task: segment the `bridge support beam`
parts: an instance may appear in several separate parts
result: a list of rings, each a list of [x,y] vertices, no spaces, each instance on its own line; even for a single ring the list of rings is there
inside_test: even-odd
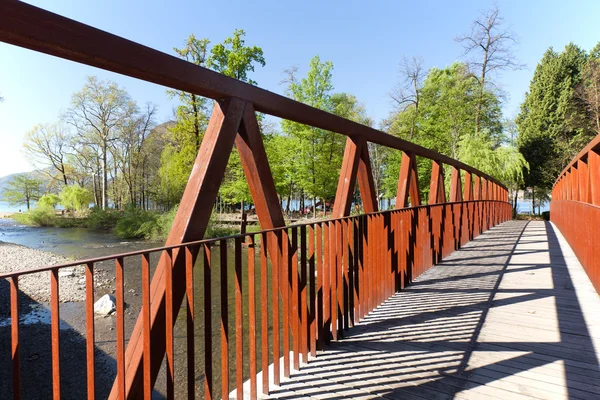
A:
[[[372,172],[367,142],[362,138],[355,139],[347,137],[343,160],[334,203],[333,218],[340,218],[349,215],[353,196],[357,180],[358,184],[364,211],[366,213],[378,212],[378,206]]]
[[[198,240],[203,238],[227,164],[233,145],[237,146],[262,229],[268,229],[284,226],[283,215],[278,201],[274,184],[253,108],[251,104],[245,101],[233,98],[215,104],[212,115],[184,193],[171,230],[166,242],[167,246]],[[173,295],[172,308],[173,321],[175,321],[186,291],[185,266],[185,252],[174,250],[171,263],[167,256],[161,257],[152,280],[150,292],[151,343],[150,366],[151,386],[154,386],[166,349],[166,268],[172,268]],[[135,325],[125,356],[126,375],[125,380],[125,398],[142,398],[144,337],[143,330],[143,319],[141,314]],[[109,399],[115,399],[119,397],[118,381],[114,383]]]

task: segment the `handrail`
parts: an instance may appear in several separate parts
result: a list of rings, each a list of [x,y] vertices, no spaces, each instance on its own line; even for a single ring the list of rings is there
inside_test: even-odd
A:
[[[258,391],[269,394],[269,381],[279,385],[281,375],[289,378],[291,367],[297,369],[327,343],[344,335],[345,330],[359,322],[390,296],[454,251],[483,232],[511,218],[510,203],[494,200],[479,200],[428,205],[325,220],[214,239],[210,239],[83,260],[0,275],[0,279],[8,279],[10,284],[11,331],[14,397],[20,399],[22,363],[19,353],[20,333],[19,280],[28,275],[49,273],[51,290],[52,360],[57,372],[61,366],[60,298],[59,270],[77,265],[85,269],[85,316],[87,357],[86,361],[87,387],[88,399],[94,399],[96,330],[94,312],[96,262],[114,261],[102,270],[115,269],[117,386],[121,396],[124,392],[125,366],[125,284],[130,273],[141,272],[141,304],[134,304],[128,299],[130,309],[140,308],[145,338],[149,337],[150,312],[152,305],[149,275],[151,254],[159,255],[172,266],[176,252],[185,253],[185,268],[180,275],[172,268],[166,268],[171,284],[166,286],[166,302],[173,302],[173,283],[177,278],[186,288],[186,314],[182,322],[185,327],[175,332],[176,311],[171,307],[165,307],[166,334],[167,376],[167,399],[187,392],[188,397],[227,395],[233,383],[238,398],[242,398],[244,380],[250,380],[251,398],[257,398]],[[204,354],[187,353],[187,374],[175,375],[172,368],[177,358],[172,339],[175,333],[188,349],[195,349],[194,340],[204,340]],[[220,345],[222,361],[234,355],[236,362],[236,375],[230,377],[227,365],[218,370],[211,347]],[[38,387],[38,396],[45,396],[51,389],[56,399],[61,397],[60,376],[58,372],[45,387]],[[235,289],[221,284],[220,293],[210,294],[211,287],[217,278],[226,282],[228,273],[236,281]],[[143,394],[149,398],[152,387],[149,364],[144,364]],[[196,362],[205,366],[203,383],[198,382]],[[151,341],[143,345],[144,359],[151,360]],[[194,325],[203,324],[204,339],[196,338]],[[193,307],[201,308],[204,319],[195,321]],[[240,366],[243,359],[250,364],[250,374]],[[221,331],[212,325],[212,320],[221,318]],[[204,291],[203,299],[195,295],[195,286]],[[243,338],[236,340],[235,350],[231,348],[230,337]],[[272,242],[287,243],[273,251]],[[228,261],[228,246],[236,252]],[[106,394],[106,388],[95,388],[101,394]],[[229,328],[228,317],[237,322]],[[242,243],[248,244],[247,250],[242,254]],[[272,299],[281,296],[281,305]],[[256,373],[263,371],[261,383]]]
[[[19,1],[7,1],[0,4],[0,41],[140,79],[217,100],[228,98],[238,98],[251,102],[257,111],[341,134],[352,138],[361,137],[370,142],[413,153],[470,172],[506,188],[501,182],[477,169],[439,153],[375,129],[335,115],[196,65],[137,43]]]
[[[573,250],[586,272],[598,293],[600,293],[600,260],[597,256],[597,250],[600,246],[600,236],[596,227],[600,224],[600,133],[588,143],[571,161],[561,172],[554,183],[552,191],[552,200],[550,204],[550,219],[559,229]]]
[[[74,267],[92,263],[114,260],[118,258],[122,258],[142,255],[151,252],[156,252],[179,249],[183,247],[198,246],[208,244],[212,244],[226,240],[244,239],[252,235],[258,235],[279,232],[285,229],[296,228],[298,229],[313,226],[318,223],[334,223],[348,220],[356,216],[346,216],[344,217],[327,219],[289,225],[282,227],[267,229],[262,229],[258,231],[231,235],[220,237],[187,242],[179,244],[169,245],[134,251],[114,254],[91,258],[81,259],[70,262],[53,265],[49,265],[25,270],[6,272],[8,273],[0,273],[0,279],[7,279],[24,275],[50,271],[70,267]],[[498,200],[470,200],[472,201],[452,202],[447,202],[443,205],[465,204],[483,202],[493,203],[496,202],[506,203]],[[372,216],[384,214],[392,212],[393,210],[384,211],[360,214],[364,216]],[[428,208],[428,205],[415,206],[403,208],[403,210]]]

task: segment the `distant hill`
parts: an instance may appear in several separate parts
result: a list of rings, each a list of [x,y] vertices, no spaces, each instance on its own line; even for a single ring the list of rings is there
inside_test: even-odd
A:
[[[40,171],[27,171],[29,172],[16,173],[0,177],[0,199],[1,201],[1,196],[4,189],[14,178],[16,176],[22,174],[31,175],[40,173]],[[42,178],[44,180],[49,178]]]

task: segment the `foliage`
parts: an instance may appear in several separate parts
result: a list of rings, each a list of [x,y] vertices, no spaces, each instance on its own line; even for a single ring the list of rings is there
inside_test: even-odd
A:
[[[476,123],[473,111],[480,100],[479,87],[477,80],[463,63],[455,63],[444,69],[432,68],[428,73],[420,89],[418,106],[401,108],[392,114],[385,124],[388,133],[421,145],[456,159],[461,158],[461,145],[473,145],[472,149],[480,153],[487,153],[498,147],[502,140],[502,130],[500,100],[494,92],[484,90],[480,119],[480,133],[476,136]],[[382,189],[388,198],[395,197],[402,155],[401,151],[391,151],[387,157],[387,164],[382,181]],[[431,168],[431,160],[417,160],[421,195],[424,199],[428,193]],[[471,139],[476,140],[486,145],[480,149]],[[479,157],[486,154],[474,154],[472,160],[480,162]],[[462,150],[462,158],[468,154],[469,150]]]
[[[293,166],[289,170],[293,175],[292,180],[300,187],[303,192],[314,199],[331,199],[335,194],[336,186],[342,159],[342,155],[345,142],[344,138],[332,132],[290,121],[284,119],[282,126],[284,134],[290,138],[288,144],[295,156],[292,162]],[[332,113],[336,108],[333,91],[332,76],[333,64],[329,61],[323,62],[316,56],[310,61],[308,74],[298,82],[293,75],[295,71],[291,71],[287,93],[293,99]],[[340,98],[338,102],[347,101]]]
[[[3,200],[14,206],[19,206],[25,203],[28,211],[31,207],[31,202],[39,199],[43,191],[43,182],[42,180],[28,174],[17,174],[6,186],[2,194]]]
[[[38,201],[38,207],[41,207],[50,208],[54,209],[59,202],[60,202],[60,198],[57,194],[47,193],[40,197]]]
[[[517,143],[520,151],[530,164],[530,171],[525,174],[525,186],[530,187],[550,188],[559,172],[572,158],[593,136],[593,131],[584,106],[575,96],[575,88],[581,81],[581,72],[587,57],[585,52],[574,44],[568,44],[563,52],[557,53],[551,48],[547,50],[536,69],[527,94],[516,121],[519,132]]]
[[[76,184],[65,186],[59,195],[60,203],[68,210],[80,212],[87,210],[89,208],[89,204],[93,201],[93,197],[91,192],[86,188],[80,186]]]
[[[119,219],[120,215],[119,211],[109,210],[104,210],[98,207],[93,207],[87,219],[87,227],[91,229],[104,230],[109,230],[115,227]]]
[[[207,59],[208,67],[225,75],[248,83],[255,86],[257,83],[248,77],[248,72],[254,72],[254,62],[265,67],[265,61],[262,48],[255,46],[245,46],[245,42],[244,38],[246,34],[244,30],[235,29],[232,37],[227,38],[220,44],[215,45],[211,50],[211,56]]]
[[[119,237],[124,239],[141,238],[148,238],[149,236],[148,228],[155,226],[158,218],[157,214],[153,212],[145,211],[135,207],[128,207],[123,214],[119,217],[115,227],[115,232]]]
[[[43,206],[39,206],[35,208],[24,213],[17,213],[12,215],[13,219],[22,224],[32,226],[40,226],[44,227],[49,226],[55,226],[57,223],[57,218],[55,210],[51,207]]]

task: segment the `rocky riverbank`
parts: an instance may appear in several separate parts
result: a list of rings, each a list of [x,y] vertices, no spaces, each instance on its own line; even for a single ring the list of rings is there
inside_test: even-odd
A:
[[[7,273],[22,270],[34,269],[40,267],[48,266],[66,263],[70,261],[66,258],[47,252],[29,248],[24,246],[5,242],[0,242],[0,273]],[[60,270],[59,274],[60,292],[60,301],[64,302],[81,301],[85,299],[85,271],[84,267],[74,267]],[[20,290],[32,299],[39,302],[46,302],[50,301],[50,272],[43,272],[29,275],[22,275],[19,279],[19,286]]]

